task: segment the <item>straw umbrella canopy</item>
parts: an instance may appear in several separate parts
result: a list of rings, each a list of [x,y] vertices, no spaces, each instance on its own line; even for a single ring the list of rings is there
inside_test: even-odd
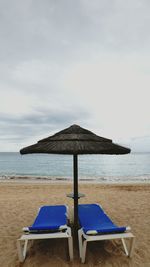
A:
[[[62,154],[66,154],[73,155],[73,162],[74,184],[74,224],[77,229],[78,215],[78,155],[83,154],[125,154],[130,153],[130,149],[113,143],[111,139],[104,138],[97,135],[92,132],[77,125],[73,125],[53,135],[43,139],[39,141],[35,144],[24,148],[20,150],[20,154],[39,153]]]

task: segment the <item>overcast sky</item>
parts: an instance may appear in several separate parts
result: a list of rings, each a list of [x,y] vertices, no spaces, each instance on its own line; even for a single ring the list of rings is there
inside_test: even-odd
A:
[[[128,146],[134,151],[150,151],[150,29],[150,0],[144,0],[43,0],[0,0],[0,151],[18,151],[22,148],[73,124],[78,124],[83,127],[93,131],[98,135],[113,139],[117,143]]]

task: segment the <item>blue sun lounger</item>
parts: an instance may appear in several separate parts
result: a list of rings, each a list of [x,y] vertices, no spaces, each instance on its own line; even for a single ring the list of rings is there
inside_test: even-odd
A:
[[[17,240],[18,254],[20,262],[24,261],[26,256],[28,241],[31,240],[45,239],[58,238],[68,238],[69,253],[70,259],[71,261],[73,258],[73,245],[72,240],[71,229],[67,224],[68,219],[67,212],[67,206],[63,205],[57,205],[55,206],[42,206],[39,210],[38,214],[32,226],[23,228],[24,233],[21,237],[21,238]]]
[[[131,227],[119,227],[115,224],[112,221],[104,211],[100,205],[96,204],[83,204],[79,205],[78,210],[79,221],[81,228],[78,232],[79,243],[79,247],[80,257],[83,264],[85,261],[87,242],[91,241],[108,240],[117,239],[121,239],[123,244],[124,249],[127,256],[131,256],[133,249],[133,242],[134,238],[133,234],[129,232],[130,228]],[[129,250],[128,252],[127,246],[125,242],[124,238],[130,238],[131,241]]]

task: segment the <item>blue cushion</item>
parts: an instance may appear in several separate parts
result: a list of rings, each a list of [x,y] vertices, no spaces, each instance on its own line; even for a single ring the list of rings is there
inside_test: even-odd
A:
[[[62,205],[57,205],[59,206],[43,206],[41,207],[37,216],[32,226],[29,227],[30,232],[31,231],[42,230],[58,230],[61,225],[66,225],[67,223],[67,210],[66,206]]]
[[[89,231],[93,231],[93,230],[100,234],[115,233],[122,232],[126,231],[126,227],[119,227],[112,222],[111,220],[99,205],[95,204],[82,204],[78,206],[79,221],[81,226],[84,232],[86,233]]]

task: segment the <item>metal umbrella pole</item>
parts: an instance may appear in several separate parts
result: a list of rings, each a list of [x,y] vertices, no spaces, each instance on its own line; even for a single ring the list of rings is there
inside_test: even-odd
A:
[[[75,153],[73,156],[73,164],[74,180],[74,226],[77,231],[78,225],[78,157]]]

